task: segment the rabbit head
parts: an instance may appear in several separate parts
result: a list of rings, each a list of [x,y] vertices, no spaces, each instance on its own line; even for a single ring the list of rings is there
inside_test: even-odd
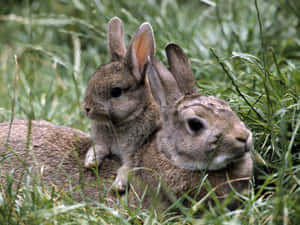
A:
[[[155,43],[152,29],[150,23],[143,23],[139,28],[133,37],[127,51],[125,46],[123,28],[122,22],[119,18],[115,17],[108,22],[108,46],[110,54],[110,63],[100,66],[92,76],[90,77],[85,94],[84,103],[85,112],[89,118],[98,122],[109,120],[116,124],[120,124],[132,119],[148,104],[148,95],[144,85],[145,69],[147,62],[149,56],[153,56],[155,51]]]
[[[148,68],[148,77],[151,89],[154,97],[160,106],[161,111],[162,127],[161,131],[157,134],[157,144],[158,150],[162,152],[177,166],[191,170],[216,170],[223,169],[231,163],[241,159],[252,149],[252,134],[240,120],[227,103],[220,99],[210,96],[202,96],[198,94],[197,88],[189,61],[181,48],[174,44],[169,44],[166,49],[170,71],[163,66],[160,62],[153,57]]]

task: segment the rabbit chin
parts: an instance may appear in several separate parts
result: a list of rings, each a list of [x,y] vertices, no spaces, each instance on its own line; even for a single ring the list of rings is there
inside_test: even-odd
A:
[[[245,158],[245,154],[238,156],[230,154],[220,154],[212,159],[208,166],[208,170],[213,171],[223,169],[233,162],[239,161]]]
[[[194,161],[183,159],[179,157],[173,158],[173,160],[172,160],[175,165],[184,169],[196,171],[197,170],[199,170],[214,171],[223,169],[233,162],[239,161],[244,159],[246,154],[243,155],[239,157],[234,156],[236,155],[226,154],[220,154],[212,159],[210,162],[209,160],[203,161]]]

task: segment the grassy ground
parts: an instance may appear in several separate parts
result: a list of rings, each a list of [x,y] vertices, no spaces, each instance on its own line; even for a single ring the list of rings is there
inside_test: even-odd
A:
[[[187,208],[182,216],[168,218],[145,211],[130,211],[118,212],[104,206],[92,207],[70,201],[66,203],[61,193],[54,193],[58,198],[54,198],[37,185],[29,185],[15,192],[10,185],[1,185],[0,200],[0,224],[96,224],[100,223],[123,224],[141,224],[141,220],[146,224],[190,223],[203,224],[300,224],[300,51],[300,5],[298,0],[241,0],[191,1],[149,0],[145,1],[63,0],[10,0],[0,2],[0,121],[6,121],[12,118],[44,120],[89,131],[89,121],[83,116],[81,105],[83,93],[88,78],[100,64],[108,62],[106,35],[106,24],[111,17],[118,16],[124,21],[127,43],[139,24],[148,20],[153,26],[157,44],[157,56],[166,63],[164,48],[168,42],[174,42],[183,47],[190,58],[200,91],[204,94],[215,95],[228,101],[234,110],[253,132],[255,139],[255,150],[253,154],[256,163],[251,196],[243,196],[243,205],[239,210],[229,211],[223,203],[205,209],[201,220],[192,217],[192,211]],[[137,215],[142,220],[133,219]]]

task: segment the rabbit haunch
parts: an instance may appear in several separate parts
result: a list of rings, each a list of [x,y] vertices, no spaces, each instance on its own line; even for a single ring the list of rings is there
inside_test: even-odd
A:
[[[118,171],[118,175],[113,186],[118,190],[123,191],[127,184],[128,171],[132,167],[131,157],[134,152],[138,151],[149,135],[158,129],[159,113],[156,105],[151,95],[150,90],[145,79],[145,70],[149,56],[153,56],[155,51],[155,44],[151,25],[147,23],[142,24],[133,37],[127,51],[124,42],[123,25],[119,18],[113,17],[108,24],[108,43],[111,62],[99,67],[89,80],[86,89],[84,101],[84,105],[87,116],[92,120],[92,136],[94,144],[87,153],[85,161],[85,167],[90,168],[99,165],[105,157],[111,154],[117,155],[122,160],[122,166]]]

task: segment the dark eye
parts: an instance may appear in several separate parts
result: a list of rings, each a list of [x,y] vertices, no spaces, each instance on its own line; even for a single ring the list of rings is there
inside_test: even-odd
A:
[[[194,132],[198,132],[199,131],[203,128],[204,128],[204,125],[203,124],[199,119],[195,118],[190,118],[192,119],[188,119],[188,122],[187,120],[189,128]]]
[[[122,89],[118,87],[114,88],[112,88],[110,92],[111,97],[116,98],[120,97],[122,93]]]

